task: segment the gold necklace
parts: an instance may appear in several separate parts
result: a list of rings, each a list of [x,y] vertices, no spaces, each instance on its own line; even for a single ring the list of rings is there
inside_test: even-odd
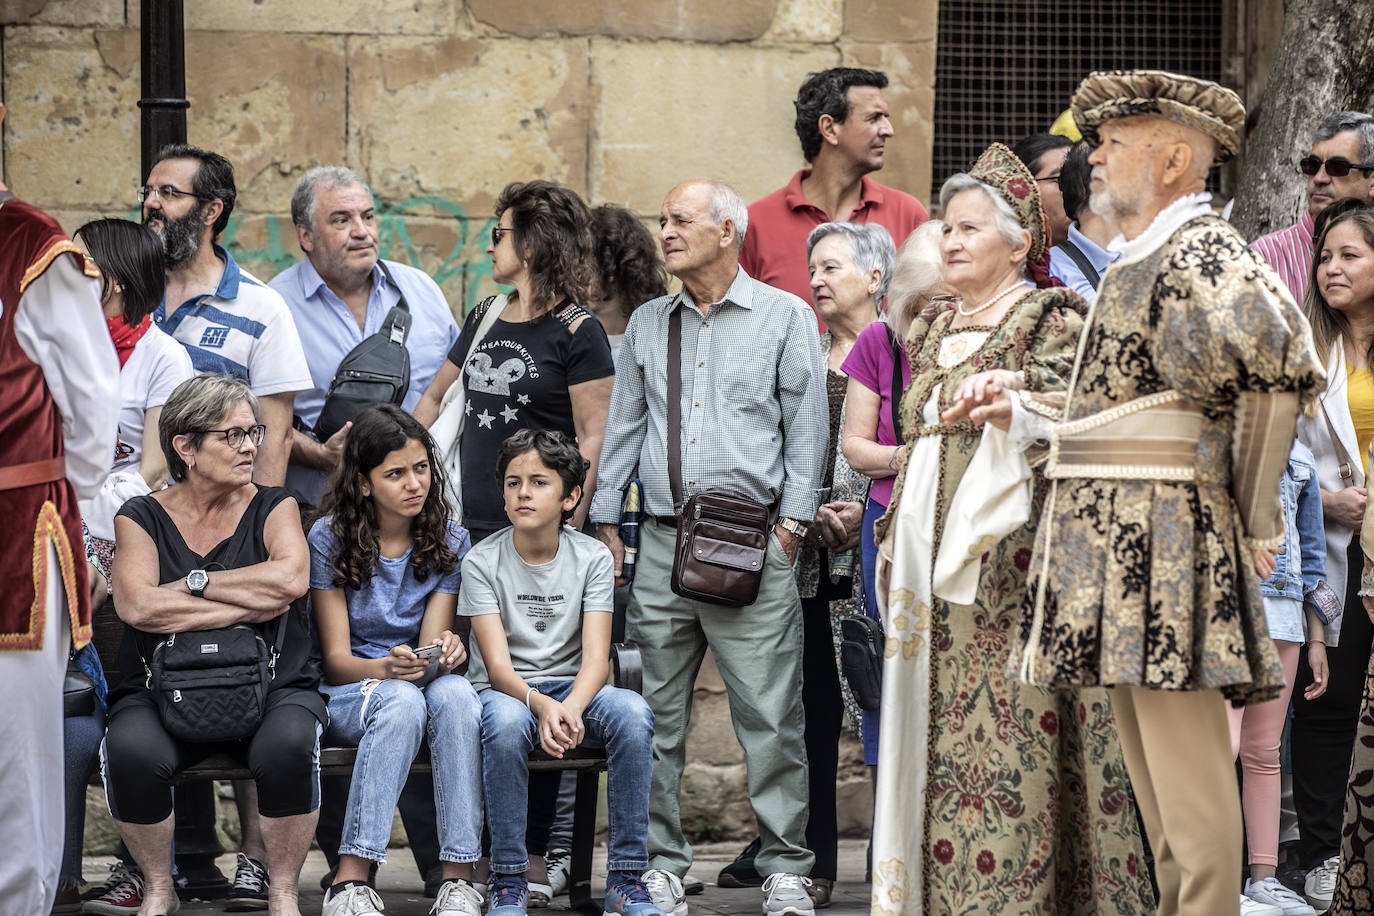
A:
[[[956,306],[958,312],[961,316],[970,317],[988,309],[994,304],[1007,295],[1024,285],[1025,280],[1018,280],[1016,283],[1000,291],[985,302],[971,309],[965,310],[962,303]]]

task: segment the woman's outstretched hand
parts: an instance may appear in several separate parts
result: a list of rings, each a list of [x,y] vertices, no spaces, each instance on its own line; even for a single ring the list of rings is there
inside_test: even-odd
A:
[[[961,382],[956,392],[952,406],[942,413],[942,421],[947,424],[953,424],[967,418],[979,425],[991,423],[997,428],[1005,431],[1009,429],[1011,418],[1011,403],[1008,391],[1021,390],[1024,386],[1024,381],[1020,373],[1004,370],[993,370],[968,377]]]

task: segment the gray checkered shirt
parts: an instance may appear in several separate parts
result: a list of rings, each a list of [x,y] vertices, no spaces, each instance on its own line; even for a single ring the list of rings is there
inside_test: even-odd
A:
[[[703,318],[687,290],[647,302],[633,313],[621,344],[590,518],[596,523],[617,523],[621,516],[621,491],[638,466],[648,515],[672,516],[673,508],[667,462],[667,342],[670,310],[682,306],[681,450],[684,499],[712,487],[729,487],[765,504],[779,503],[779,516],[810,522],[816,510],[829,430],[825,383],[815,314],[800,298],[752,279],[740,268],[724,299]]]

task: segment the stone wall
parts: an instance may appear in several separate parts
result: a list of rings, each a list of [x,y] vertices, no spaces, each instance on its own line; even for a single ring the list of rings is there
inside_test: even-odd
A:
[[[267,278],[300,258],[287,210],[290,192],[303,171],[319,163],[345,163],[360,172],[376,192],[385,256],[420,265],[438,279],[459,314],[493,289],[483,250],[494,198],[508,181],[540,177],[561,181],[593,201],[623,204],[653,221],[664,193],[682,178],[709,176],[727,180],[750,201],[778,187],[802,164],[792,125],[792,97],[806,73],[834,65],[881,66],[894,82],[887,95],[897,133],[881,180],[922,196],[929,183],[937,0],[345,0],[316,4],[270,0],[185,0],[188,140],[226,154],[237,168],[240,200],[224,239],[253,272]],[[139,5],[137,0],[0,0],[0,97],[9,107],[0,152],[5,183],[54,213],[71,229],[92,216],[132,214],[139,180]]]
[[[423,267],[442,284],[457,315],[494,289],[483,251],[494,199],[507,181],[554,178],[595,202],[626,204],[652,223],[666,190],[684,178],[708,176],[729,181],[750,201],[778,187],[802,164],[792,124],[794,91],[808,72],[838,65],[880,67],[893,79],[887,95],[896,132],[880,180],[923,197],[929,182],[937,0],[334,0],[327,4],[263,0],[185,0],[188,140],[227,155],[237,169],[239,202],[223,240],[249,269],[265,280],[299,259],[288,199],[302,172],[319,163],[345,163],[362,174],[376,194],[384,255]],[[92,216],[134,215],[139,163],[140,46],[138,0],[0,0],[0,98],[10,109],[0,129],[0,174],[15,192],[53,212],[70,232]],[[696,691],[683,803],[684,821],[697,838],[726,839],[752,833],[741,754],[733,737],[722,681],[708,658]],[[845,743],[841,796],[841,830],[864,832],[870,819],[871,793],[856,743]]]

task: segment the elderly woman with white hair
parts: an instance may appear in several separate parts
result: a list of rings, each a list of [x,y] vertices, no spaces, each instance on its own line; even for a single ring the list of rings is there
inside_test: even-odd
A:
[[[900,409],[904,446],[887,450],[897,471],[891,505],[877,525],[877,589],[886,636],[873,862],[874,913],[1035,912],[1070,914],[1154,912],[1154,903],[1107,695],[1103,689],[1053,692],[1015,683],[1006,675],[1013,627],[1019,618],[1039,501],[1027,468],[1019,476],[1004,434],[984,432],[967,420],[947,425],[941,418],[966,376],[995,369],[1022,374],[1027,388],[1042,392],[1064,390],[1082,323],[1083,300],[1064,288],[1038,288],[1028,277],[1044,277],[1049,232],[1036,181],[1008,148],[994,143],[967,174],[956,174],[942,186],[944,281],[959,294],[959,302],[932,300],[913,319],[905,342],[912,375]]]
[[[865,326],[840,369],[848,379],[841,447],[849,468],[871,480],[861,526],[860,563],[864,614],[876,621],[879,617],[873,579],[877,553],[873,532],[875,523],[887,510],[892,494],[898,459],[903,452],[898,406],[911,377],[904,341],[913,319],[935,301],[954,303],[958,298],[943,282],[943,265],[940,247],[943,223],[936,219],[921,225],[908,236],[896,258],[887,295],[881,302],[886,320]],[[878,761],[879,713],[875,710],[861,710],[864,764],[875,767]]]
[[[805,711],[805,737],[809,770],[809,813],[806,844],[817,857],[811,872],[811,894],[816,906],[828,905],[837,870],[836,780],[839,738],[847,713],[854,733],[860,729],[859,710],[839,676],[837,652],[839,620],[863,612],[862,592],[857,582],[861,523],[869,479],[851,468],[838,447],[850,378],[841,370],[864,329],[881,318],[879,305],[888,289],[896,247],[884,226],[829,221],[813,229],[806,240],[813,307],[828,327],[820,339],[829,419],[825,466],[818,486],[830,493],[818,508],[796,565],[804,631],[802,703]]]

